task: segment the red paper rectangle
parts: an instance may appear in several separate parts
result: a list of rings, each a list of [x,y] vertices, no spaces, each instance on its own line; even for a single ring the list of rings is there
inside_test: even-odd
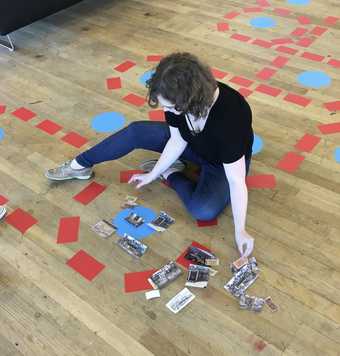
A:
[[[328,110],[332,112],[337,111],[339,111],[340,109],[340,100],[336,100],[338,101],[329,102],[324,104],[324,107]]]
[[[119,89],[122,87],[121,78],[119,77],[111,77],[106,80],[107,88],[108,90],[112,90]]]
[[[38,223],[38,220],[25,211],[19,208],[15,210],[6,217],[5,221],[23,234],[34,225]]]
[[[11,114],[16,117],[23,121],[27,122],[28,121],[32,119],[36,116],[36,114],[28,109],[23,107],[20,108],[12,112]]]
[[[124,278],[124,283],[125,293],[135,292],[139,291],[152,290],[153,288],[148,281],[148,280],[152,275],[154,273],[158,270],[156,269],[150,269],[152,270],[148,270],[139,272],[135,272],[125,273]]]
[[[176,260],[177,263],[181,265],[187,269],[192,262],[192,261],[185,259],[185,256],[189,248],[190,247],[187,247]],[[193,241],[190,246],[196,247],[206,251],[211,252],[211,250],[205,246],[202,245],[195,241]]]
[[[270,174],[262,174],[264,175],[260,175],[248,176],[246,178],[246,182],[248,189],[272,189],[276,187],[276,179],[274,175]]]
[[[136,63],[132,61],[128,60],[127,60],[122,63],[118,65],[114,68],[115,70],[121,72],[125,72],[127,71],[136,65]]]
[[[289,16],[291,12],[291,10],[283,8],[275,8],[274,10],[275,14],[279,15],[280,16]]]
[[[124,101],[128,102],[128,103],[133,105],[139,107],[143,106],[146,102],[146,99],[144,97],[131,93],[122,98]]]
[[[328,134],[339,133],[340,131],[340,122],[334,122],[336,123],[327,124],[323,124],[318,126],[318,127],[322,134]]]
[[[332,66],[336,68],[339,68],[340,66],[340,60],[332,59],[330,59],[327,63]]]
[[[163,57],[163,55],[148,55],[146,59],[149,62],[159,62]]]
[[[218,221],[216,217],[215,219],[209,220],[197,220],[196,222],[198,227],[205,227],[214,226],[218,225]]]
[[[267,48],[269,48],[273,46],[273,43],[269,41],[267,41],[260,39],[255,39],[255,40],[251,42],[251,44],[256,45],[260,47]]]
[[[35,126],[39,129],[49,134],[49,135],[53,135],[62,129],[62,126],[61,126],[54,122],[50,120],[46,119],[47,120],[44,120],[37,125]]]
[[[60,218],[58,232],[57,238],[57,242],[58,244],[69,243],[73,242],[78,241],[79,228],[80,224],[80,217],[78,216],[76,217],[66,217]]]
[[[285,46],[280,45],[280,46],[275,49],[278,51],[284,53],[293,55],[297,53],[298,51],[298,50]]]
[[[0,205],[4,205],[9,201],[5,196],[1,195],[0,196]]]
[[[220,22],[221,23],[217,23],[217,30],[220,32],[225,32],[229,30],[230,28],[229,29],[229,25],[228,23]]]
[[[240,13],[235,11],[231,11],[233,12],[230,12],[224,15],[224,18],[228,19],[232,19],[240,15]]]
[[[311,22],[310,18],[309,18],[305,16],[299,16],[298,18],[297,16],[297,20],[300,24],[304,25],[312,23]]]
[[[231,38],[242,42],[248,42],[251,38],[252,37],[240,34],[235,33],[235,34],[232,35]]]
[[[81,147],[89,141],[84,137],[75,132],[70,132],[61,138],[61,140],[77,148],[79,148]]]
[[[292,173],[296,171],[304,160],[306,158],[305,157],[294,152],[288,152],[288,153],[283,156],[283,157],[278,163],[276,167],[289,173]]]
[[[252,85],[253,83],[254,82],[250,80],[240,76],[234,76],[234,77],[230,79],[230,82],[244,87],[248,87]]]
[[[84,251],[80,249],[73,257],[67,261],[67,265],[83,276],[85,278],[90,281],[92,281],[105,267],[105,265],[101,263]]]
[[[339,17],[329,16],[325,18],[324,21],[327,25],[335,25],[340,18]]]
[[[228,73],[215,68],[211,68],[211,71],[213,75],[216,79],[221,79],[225,78],[228,74]]]
[[[301,56],[301,57],[311,60],[319,62],[321,62],[325,57],[323,56],[308,52],[304,52]]]
[[[152,121],[159,121],[164,122],[165,120],[165,114],[163,110],[161,109],[157,110],[155,110],[149,111],[149,119]]]
[[[6,106],[4,105],[0,105],[0,114],[1,116],[4,112],[5,114],[6,108]]]
[[[120,174],[120,183],[127,183],[134,174],[137,174],[146,173],[142,170],[127,170],[125,171],[121,171]]]
[[[306,98],[306,97],[291,93],[288,93],[283,99],[288,102],[290,102],[300,106],[305,107],[310,104],[311,100],[311,99]]]
[[[270,63],[274,66],[278,68],[280,68],[284,67],[289,60],[289,58],[281,56],[278,56]]]
[[[242,96],[246,98],[247,97],[253,93],[253,91],[249,89],[245,88],[241,87],[243,88],[239,88],[238,91]]]
[[[305,48],[310,46],[314,41],[314,39],[313,38],[309,38],[305,37],[300,39],[298,39],[300,40],[296,42],[296,45],[303,47],[305,47]]]
[[[320,26],[315,26],[310,32],[310,34],[314,35],[319,36],[323,35],[328,29]]]
[[[271,68],[265,67],[256,74],[256,76],[258,79],[267,80],[271,78],[271,77],[278,71]]]
[[[260,6],[267,7],[271,6],[269,2],[267,1],[269,0],[256,0],[257,4]]]
[[[298,27],[294,29],[291,33],[292,36],[301,36],[305,34],[307,31],[308,33],[308,29],[306,28]]]
[[[73,199],[79,202],[84,205],[86,205],[93,201],[96,198],[107,188],[105,185],[100,184],[93,181],[86,187],[83,190],[73,197]]]
[[[244,8],[243,10],[245,13],[258,12],[262,12],[263,10],[263,8],[261,7],[246,7],[248,8]]]
[[[275,45],[280,45],[284,44],[293,43],[294,41],[292,39],[288,38],[279,38],[275,39],[272,39],[271,42]]]
[[[281,89],[275,88],[267,85],[261,84],[255,88],[256,91],[261,93],[269,95],[275,97],[277,97],[282,91]]]
[[[321,138],[317,136],[309,134],[305,134],[296,144],[294,147],[299,150],[302,151],[307,152],[311,152],[318,143],[320,142]]]

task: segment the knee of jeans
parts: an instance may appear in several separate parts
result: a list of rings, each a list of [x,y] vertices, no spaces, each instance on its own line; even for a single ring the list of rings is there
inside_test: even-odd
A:
[[[197,220],[207,221],[216,218],[218,214],[219,214],[221,209],[218,208],[211,205],[207,205],[201,204],[203,205],[196,204],[194,205],[190,204],[192,205],[188,207],[189,209],[190,214]]]

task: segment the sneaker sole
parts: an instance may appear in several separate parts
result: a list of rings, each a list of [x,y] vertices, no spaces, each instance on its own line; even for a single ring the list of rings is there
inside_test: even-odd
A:
[[[87,180],[89,179],[94,175],[92,174],[88,176],[74,177],[59,178],[51,177],[46,174],[45,173],[45,177],[50,180],[56,181],[60,181],[76,179],[81,180]]]

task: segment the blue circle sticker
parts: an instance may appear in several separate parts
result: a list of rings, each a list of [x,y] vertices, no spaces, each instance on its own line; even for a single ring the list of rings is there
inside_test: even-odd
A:
[[[325,73],[321,71],[305,71],[301,73],[297,76],[298,83],[299,82],[303,86],[315,89],[320,89],[320,88],[329,86],[331,83],[331,78]]]
[[[124,126],[125,122],[125,118],[122,114],[115,112],[105,112],[98,115],[92,119],[91,126],[94,131],[102,133],[109,132],[114,132],[120,129]]]
[[[139,82],[144,86],[146,86],[146,82],[152,77],[155,72],[154,68],[153,70],[150,70],[146,72],[139,78]]]
[[[267,17],[255,17],[250,20],[251,27],[252,26],[256,28],[272,28],[276,26],[276,22],[273,18]]]
[[[335,160],[336,162],[340,164],[340,147],[337,147],[335,150],[334,154]]]
[[[125,233],[133,237],[138,240],[142,240],[150,235],[156,231],[150,227],[146,224],[157,218],[157,214],[152,210],[148,208],[142,206],[138,206],[132,209],[125,209],[119,212],[116,216],[111,222],[117,227],[117,234],[122,237]],[[143,224],[138,227],[134,226],[124,219],[130,215],[130,213],[135,213],[139,216],[143,218],[144,220]]]
[[[4,131],[1,127],[0,130],[0,141],[3,139],[5,134],[4,135]]]
[[[310,0],[287,0],[288,4],[293,5],[308,5],[310,2]]]
[[[259,135],[255,134],[254,135],[254,140],[252,148],[252,155],[255,155],[259,153],[263,148],[263,141],[262,139]]]

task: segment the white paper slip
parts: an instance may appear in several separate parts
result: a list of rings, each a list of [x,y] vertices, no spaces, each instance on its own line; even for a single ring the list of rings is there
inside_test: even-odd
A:
[[[152,290],[145,293],[145,295],[146,299],[148,300],[156,298],[159,298],[160,296],[160,291],[158,290]]]
[[[196,297],[193,293],[192,294],[188,288],[185,288],[181,291],[170,300],[166,305],[166,307],[176,314],[188,304]]]

